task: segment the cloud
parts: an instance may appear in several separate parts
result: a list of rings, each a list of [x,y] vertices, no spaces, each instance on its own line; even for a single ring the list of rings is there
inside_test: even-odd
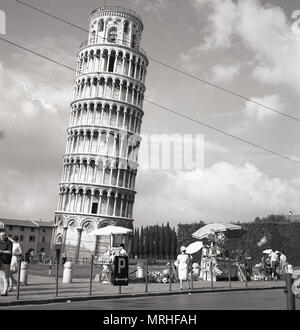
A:
[[[240,71],[240,66],[238,65],[215,65],[212,69],[212,79],[217,82],[231,82],[235,77],[239,75]]]
[[[135,210],[135,218],[139,220],[137,224],[169,221],[173,224],[180,222],[186,222],[204,220],[209,222],[218,221],[241,221],[252,220],[257,216],[261,216],[273,213],[287,213],[289,209],[298,209],[297,197],[300,186],[300,180],[287,181],[279,178],[272,178],[265,174],[252,164],[248,162],[242,165],[236,165],[225,162],[219,162],[199,173],[195,173],[192,181],[188,179],[193,173],[188,174],[180,172],[154,171],[140,171],[137,181],[137,192]]]
[[[248,118],[253,119],[257,122],[262,124],[265,120],[269,118],[277,115],[276,113],[262,107],[249,101],[247,101],[243,110],[243,112],[246,116]],[[252,98],[252,101],[262,104],[282,112],[284,105],[284,103],[283,103],[278,95],[268,95],[261,98]]]
[[[58,88],[51,88],[51,84],[43,85],[43,77],[39,80],[23,75],[21,70],[15,70],[5,67],[0,63],[0,99],[1,107],[0,118],[1,132],[5,132],[4,138],[0,139],[0,152],[1,156],[0,167],[0,209],[3,216],[24,218],[49,216],[56,206],[58,184],[60,177],[62,161],[66,137],[65,129],[67,124],[68,112],[65,111],[72,96],[72,88],[64,84],[63,79],[55,78],[62,83]],[[59,99],[64,93],[66,107],[61,105]],[[55,103],[55,96],[57,89],[59,93],[58,99]],[[44,63],[39,63],[41,69]]]
[[[134,0],[133,7],[138,6],[142,6],[143,10],[147,12],[155,14],[156,18],[157,18],[160,20],[162,19],[161,15],[162,11],[164,11],[169,8],[170,5],[172,5],[172,0],[171,2],[166,0],[146,0],[148,1],[140,0]]]
[[[220,49],[230,51],[232,56],[239,47],[243,47],[244,53],[238,53],[248,59],[250,55],[253,61],[252,72],[252,78],[264,83],[272,85],[287,84],[297,92],[300,90],[300,70],[299,66],[300,50],[300,40],[299,35],[293,33],[292,27],[282,8],[269,4],[263,6],[259,0],[240,0],[236,1],[230,0],[193,0],[192,3],[200,13],[205,8],[209,8],[209,14],[207,20],[207,33],[203,41],[180,56],[183,57],[189,55],[195,60],[202,55],[203,51]]]

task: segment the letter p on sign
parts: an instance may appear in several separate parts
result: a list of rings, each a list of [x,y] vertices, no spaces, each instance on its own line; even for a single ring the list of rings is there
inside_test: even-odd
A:
[[[0,10],[0,34],[6,34],[6,16],[4,11]]]
[[[119,258],[118,261],[118,273],[122,273],[122,270],[126,268],[126,263],[125,258]]]

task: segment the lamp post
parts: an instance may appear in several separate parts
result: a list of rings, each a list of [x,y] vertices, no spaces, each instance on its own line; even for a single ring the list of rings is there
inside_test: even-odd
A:
[[[62,245],[61,243],[57,243],[58,244],[55,244],[56,260],[56,297],[58,297],[58,284],[59,268],[59,264],[61,251]]]

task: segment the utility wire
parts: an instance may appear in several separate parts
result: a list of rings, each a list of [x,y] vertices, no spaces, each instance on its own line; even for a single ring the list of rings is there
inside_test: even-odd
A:
[[[284,155],[262,146],[253,142],[244,139],[229,133],[221,129],[217,128],[213,126],[200,121],[187,115],[178,112],[169,108],[163,106],[157,103],[150,100],[145,99],[144,101],[155,106],[188,120],[198,124],[206,127],[217,132],[230,137],[244,143],[256,148],[277,156],[294,163],[300,164],[300,162],[296,160]],[[57,61],[50,58],[18,44],[1,37],[0,36],[0,40],[10,45],[18,48],[30,53],[54,63],[70,70],[77,73],[77,70],[69,66]]]
[[[165,63],[157,59],[155,59],[149,56],[150,60],[158,64],[176,72],[184,75],[188,77],[196,80],[211,87],[213,87],[223,92],[252,103],[258,106],[266,109],[293,120],[300,122],[300,118],[294,116],[280,111],[249,98],[237,92],[230,90],[226,88],[187,72]],[[19,0],[14,0],[17,2],[34,10],[51,17],[57,20],[88,33],[90,31],[86,29],[62,18],[40,9],[33,6],[29,4]],[[104,42],[107,38],[100,37]],[[130,44],[128,42],[128,47]],[[99,34],[96,35],[99,37]],[[106,2],[105,5],[106,7]]]

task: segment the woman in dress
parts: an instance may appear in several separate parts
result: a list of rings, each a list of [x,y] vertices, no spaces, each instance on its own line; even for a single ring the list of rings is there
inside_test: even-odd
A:
[[[9,286],[8,292],[9,291],[15,290],[17,285],[17,281],[14,277],[14,274],[18,272],[18,264],[19,258],[22,254],[22,250],[19,241],[19,236],[15,235],[12,239],[13,246],[12,251],[12,257],[10,267]]]
[[[180,290],[184,289],[183,288],[183,281],[188,281],[188,289],[190,289],[190,283],[188,279],[189,270],[190,266],[190,258],[188,254],[186,254],[186,249],[183,245],[180,250],[181,250],[181,254],[177,255],[176,266],[178,270],[178,277],[180,281]]]

